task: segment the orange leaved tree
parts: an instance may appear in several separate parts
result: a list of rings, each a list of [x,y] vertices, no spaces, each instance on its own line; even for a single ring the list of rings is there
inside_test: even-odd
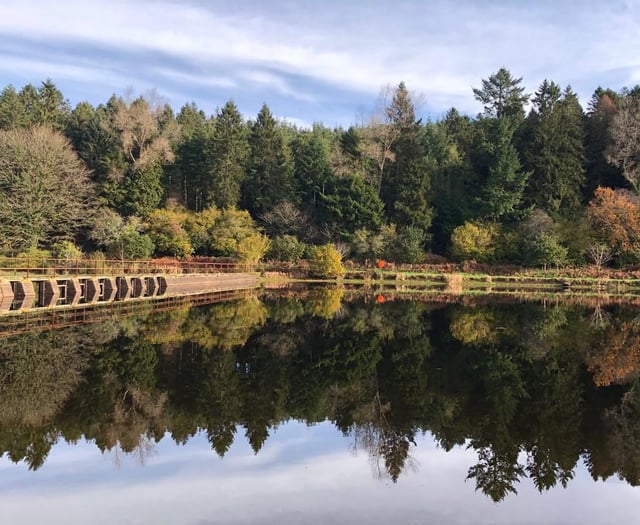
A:
[[[598,187],[595,192],[594,197],[590,202],[587,211],[588,217],[596,233],[600,236],[602,241],[608,244],[617,254],[630,255],[640,255],[640,199],[634,194],[627,190]]]

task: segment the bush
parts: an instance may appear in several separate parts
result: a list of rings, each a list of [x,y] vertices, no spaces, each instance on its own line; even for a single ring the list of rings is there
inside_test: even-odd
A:
[[[242,239],[238,243],[236,249],[236,256],[242,261],[248,263],[256,263],[268,252],[270,244],[269,240],[266,236],[254,233]]]
[[[28,265],[33,268],[38,267],[46,267],[52,257],[49,251],[36,248],[31,248],[29,249],[17,254],[16,259],[28,260]],[[24,266],[26,263],[26,261],[20,261],[17,266]]]
[[[317,246],[310,249],[310,253],[308,257],[309,270],[311,275],[315,277],[326,278],[340,278],[344,275],[345,271],[342,261],[342,257],[339,251],[331,244],[321,246]]]
[[[389,239],[386,246],[386,259],[391,261],[415,264],[423,262],[425,255],[423,247],[425,240],[425,233],[419,228],[408,226],[399,231],[397,235]]]
[[[83,254],[82,250],[78,247],[71,241],[66,240],[64,241],[60,241],[54,244],[52,248],[52,253],[54,257],[58,259],[71,260],[82,258]]]
[[[289,235],[280,235],[271,240],[271,245],[268,254],[268,258],[280,261],[296,262],[303,258],[306,249],[306,245],[298,240],[295,236]]]
[[[498,241],[500,234],[500,225],[493,223],[481,223],[467,222],[462,225],[455,228],[452,233],[450,253],[453,258],[458,261],[473,260],[484,263],[495,262],[498,245]]]
[[[183,258],[193,254],[193,248],[188,234],[183,226],[186,221],[187,213],[176,210],[157,209],[150,214],[146,224],[146,230],[154,244],[157,255],[168,255]]]
[[[557,230],[557,226],[549,216],[544,212],[540,210],[534,210],[531,214],[520,226],[522,248],[523,264],[531,266],[543,266],[552,265],[559,266],[567,263],[568,257],[567,248],[561,244],[561,240]]]
[[[381,258],[384,253],[386,239],[384,231],[378,232],[373,232],[366,229],[358,229],[350,236],[350,253],[355,260],[361,261]],[[395,234],[395,227],[392,232]]]

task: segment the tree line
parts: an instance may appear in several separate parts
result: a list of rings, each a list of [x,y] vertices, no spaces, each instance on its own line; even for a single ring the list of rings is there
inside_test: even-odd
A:
[[[362,261],[380,259],[418,263],[437,255],[459,260],[529,265],[625,264],[637,261],[640,253],[640,88],[616,92],[598,87],[584,112],[573,90],[545,80],[534,94],[526,94],[521,80],[502,67],[472,91],[484,110],[474,118],[451,109],[440,120],[424,122],[415,116],[419,99],[401,82],[397,87],[384,89],[372,114],[349,128],[330,129],[318,123],[308,130],[277,121],[265,103],[255,119],[246,121],[231,100],[209,116],[194,103],[185,104],[178,112],[152,94],[135,98],[112,97],[104,104],[79,103],[73,109],[51,80],[17,89],[9,84],[0,94],[0,250],[8,255],[46,249],[61,257],[97,251],[118,257],[217,255],[257,260],[263,257],[294,261],[309,255],[311,246],[335,244],[352,259]]]

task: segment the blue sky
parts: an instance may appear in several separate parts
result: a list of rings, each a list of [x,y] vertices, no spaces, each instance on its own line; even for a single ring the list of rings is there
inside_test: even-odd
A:
[[[159,1],[153,0],[85,0],[81,1],[5,0],[0,8],[0,84],[20,87],[29,82],[37,84],[49,76],[73,104],[86,100],[95,104],[106,101],[111,94],[142,93],[153,88],[176,109],[186,102],[194,101],[209,114],[231,97],[246,117],[253,117],[265,101],[277,116],[304,125],[318,120],[329,126],[355,124],[373,108],[381,88],[404,80],[410,90],[425,98],[419,113],[436,120],[451,106],[473,115],[481,109],[472,96],[472,87],[504,65],[522,79],[528,91],[534,91],[544,77],[574,87],[585,106],[597,85],[618,89],[640,83],[640,0],[630,0],[222,0]]]

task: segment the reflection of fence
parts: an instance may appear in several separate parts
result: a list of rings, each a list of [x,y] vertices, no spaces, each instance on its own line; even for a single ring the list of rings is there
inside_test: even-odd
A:
[[[125,317],[167,311],[181,307],[191,307],[241,299],[256,294],[251,290],[227,290],[196,295],[180,296],[174,296],[134,302],[120,302],[96,305],[84,305],[79,308],[71,310],[34,310],[6,317],[0,318],[0,337],[5,337],[31,331],[59,329],[72,326],[93,323],[108,320],[115,320]]]
[[[14,258],[0,257],[0,275],[19,275],[27,278],[34,275],[39,275],[51,277],[61,276],[96,275],[107,275],[126,274],[130,275],[143,274],[199,274],[241,272],[250,272],[254,270],[253,266],[245,263],[226,261],[176,260],[168,259],[134,260],[86,259],[60,259],[21,257]]]

